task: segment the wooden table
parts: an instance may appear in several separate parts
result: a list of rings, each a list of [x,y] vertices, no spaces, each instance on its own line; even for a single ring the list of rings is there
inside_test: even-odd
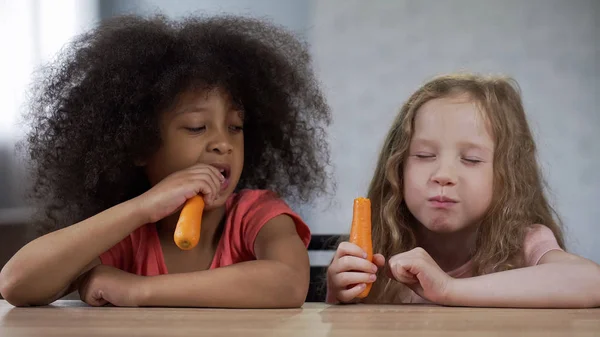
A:
[[[178,308],[140,308],[90,307],[79,301],[59,301],[48,307],[26,308],[15,308],[4,301],[0,301],[0,337],[25,336],[227,336],[307,336],[311,337],[328,336],[360,337],[383,336],[556,336],[600,336],[600,309],[574,310],[544,310],[457,308],[408,305],[400,306],[357,305],[331,306],[320,303],[306,303],[302,309],[267,310],[200,309]]]

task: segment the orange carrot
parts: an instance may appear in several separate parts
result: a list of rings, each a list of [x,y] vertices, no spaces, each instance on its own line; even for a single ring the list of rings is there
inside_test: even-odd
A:
[[[366,259],[372,262],[373,258],[372,245],[372,239],[371,232],[372,228],[371,223],[371,204],[370,199],[362,197],[354,199],[353,210],[353,216],[350,237],[350,242],[355,244],[361,248],[368,254]],[[365,298],[369,293],[373,283],[367,283],[365,289],[356,297],[361,298]]]
[[[198,244],[200,236],[201,224],[202,216],[205,204],[203,198],[199,196],[195,196],[187,200],[183,208],[182,208],[174,234],[174,241],[179,248],[183,250],[190,250]]]

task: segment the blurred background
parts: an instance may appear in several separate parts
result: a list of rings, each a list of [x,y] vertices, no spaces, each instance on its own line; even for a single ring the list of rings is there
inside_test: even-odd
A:
[[[318,208],[293,205],[306,220],[315,235],[343,234],[349,230],[353,198],[365,194],[385,132],[405,99],[423,82],[438,74],[462,70],[509,75],[515,78],[521,86],[527,113],[539,147],[539,156],[550,191],[550,199],[565,222],[568,249],[600,264],[600,208],[598,204],[600,153],[600,114],[598,108],[600,67],[599,30],[600,0],[534,0],[522,1],[462,0],[446,1],[424,0],[209,0],[196,1],[38,0],[0,0],[0,35],[3,47],[0,56],[0,257],[0,266],[30,238],[27,223],[29,205],[23,196],[26,173],[13,147],[25,131],[20,119],[32,70],[48,60],[74,36],[92,27],[101,19],[124,13],[150,14],[158,12],[174,17],[199,13],[229,13],[264,17],[290,28],[310,44],[316,70],[333,111],[334,122],[329,132],[338,189],[332,199],[323,200],[324,207]],[[310,256],[312,265],[327,265],[332,252],[313,251]]]

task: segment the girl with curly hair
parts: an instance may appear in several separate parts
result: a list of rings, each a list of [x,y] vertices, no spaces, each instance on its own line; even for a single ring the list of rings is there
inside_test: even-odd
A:
[[[332,117],[313,73],[307,47],[281,27],[255,19],[231,16],[191,17],[176,21],[160,16],[150,17],[122,16],[103,22],[95,29],[77,38],[45,72],[37,85],[29,116],[33,125],[25,143],[34,177],[33,196],[41,209],[39,223],[46,233],[20,249],[0,272],[0,293],[14,306],[45,305],[75,290],[90,305],[274,308],[302,306],[309,285],[309,263],[306,247],[310,239],[310,229],[282,198],[306,202],[327,191],[329,155],[325,129]],[[179,214],[186,200],[201,194],[205,203],[199,244],[191,250],[178,249],[173,238]]]
[[[339,245],[327,275],[327,303],[365,302],[370,303],[431,303],[453,306],[520,307],[591,307],[600,305],[600,266],[594,262],[565,251],[561,222],[545,196],[544,186],[536,156],[536,146],[529,127],[517,85],[509,78],[459,74],[436,77],[416,91],[402,107],[387,135],[368,192],[372,205],[373,262],[364,259],[365,253],[356,245],[345,241]],[[372,286],[367,296],[359,296],[368,286]]]

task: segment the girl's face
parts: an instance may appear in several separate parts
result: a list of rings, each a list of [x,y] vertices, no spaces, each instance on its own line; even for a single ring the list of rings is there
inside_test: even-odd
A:
[[[162,143],[157,152],[153,154],[146,164],[146,171],[151,184],[154,185],[170,174],[199,163],[215,166],[219,169],[223,169],[227,187],[221,193],[213,206],[223,205],[235,188],[241,176],[244,160],[243,111],[232,104],[230,98],[223,90],[216,89],[208,92],[192,91],[181,94],[173,107],[161,116],[161,135]]]
[[[468,95],[465,94],[430,100],[420,107],[415,117],[413,138],[411,140],[408,157],[403,170],[405,201],[410,211],[421,224],[429,230],[438,233],[448,233],[457,232],[477,224],[489,207],[492,197],[494,143],[482,113]]]

